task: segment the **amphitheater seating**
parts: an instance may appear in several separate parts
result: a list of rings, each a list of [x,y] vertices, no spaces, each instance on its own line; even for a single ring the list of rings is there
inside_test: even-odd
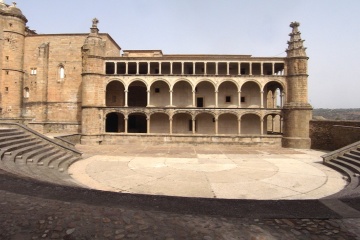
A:
[[[344,174],[346,179],[349,183],[346,188],[342,191],[336,194],[338,197],[351,196],[358,195],[360,191],[360,149],[360,141],[359,141],[330,153],[326,154],[322,156],[324,165],[326,165]]]
[[[81,153],[75,149],[68,146],[63,145],[24,126],[19,124],[9,123],[0,123],[0,168],[5,171],[24,177],[32,178],[37,180],[70,186],[80,186],[69,175],[67,171],[71,164],[81,159]]]

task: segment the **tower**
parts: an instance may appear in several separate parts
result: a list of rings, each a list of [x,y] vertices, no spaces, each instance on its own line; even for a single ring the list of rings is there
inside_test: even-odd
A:
[[[0,3],[0,112],[0,117],[10,119],[18,118],[21,116],[24,70],[24,53],[25,31],[25,27],[27,20],[19,8],[17,8],[15,3],[10,6],[6,4],[1,0]]]
[[[98,108],[104,106],[104,86],[102,82],[102,77],[104,70],[104,62],[103,58],[105,55],[105,49],[106,45],[99,34],[99,30],[97,24],[100,22],[94,17],[90,33],[86,39],[82,48],[82,112],[82,134],[97,134],[103,130],[98,128],[102,125],[103,117]]]
[[[311,141],[309,137],[309,122],[312,116],[312,108],[308,101],[308,85],[307,83],[308,79],[307,66],[308,58],[303,44],[304,40],[301,39],[301,34],[298,28],[300,24],[297,22],[292,22],[290,25],[293,31],[289,34],[290,38],[288,42],[286,65],[287,65],[287,100],[283,108],[284,123],[283,130],[284,132],[282,142],[283,147],[296,148],[310,148]]]

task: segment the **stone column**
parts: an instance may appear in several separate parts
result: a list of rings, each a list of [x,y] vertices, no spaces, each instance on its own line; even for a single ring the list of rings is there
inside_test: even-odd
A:
[[[216,115],[215,120],[215,134],[218,135],[218,118]]]
[[[169,118],[169,123],[170,127],[169,130],[169,134],[172,135],[172,127],[173,123],[172,118]]]
[[[117,74],[117,62],[114,62],[114,74]]]
[[[125,123],[125,127],[124,132],[127,133],[128,133],[128,116],[125,116],[124,121]]]
[[[264,91],[260,91],[260,98],[261,104],[261,108],[264,108],[263,99],[263,95]]]
[[[204,62],[204,75],[207,75],[207,62]]]
[[[230,71],[229,73],[230,70],[229,67],[230,69],[229,65],[229,62],[225,63],[227,64],[227,75],[230,75]]]
[[[238,107],[241,108],[242,107],[241,100],[241,91],[238,91]]]
[[[127,76],[128,72],[128,62],[125,62],[125,73]]]
[[[163,74],[162,73],[162,62],[159,62],[159,75]]]
[[[139,62],[136,62],[136,75],[139,75]]]
[[[147,90],[147,107],[149,107],[150,103],[150,90]]]
[[[147,134],[149,134],[151,132],[150,129],[150,116],[146,118],[147,122]]]
[[[215,106],[217,109],[218,105],[218,91],[215,91]]]
[[[181,62],[181,75],[184,75],[184,62]]]
[[[241,62],[238,62],[238,75],[241,75]]]
[[[192,120],[192,134],[195,134],[196,133],[195,129],[196,131],[196,125],[195,127],[196,121],[194,117]]]
[[[218,62],[215,62],[215,75],[218,75]]]
[[[196,107],[196,94],[195,96],[196,93],[194,89],[193,92],[193,105],[192,103],[193,107]]]
[[[261,131],[261,135],[265,134],[263,133],[264,129],[264,128],[263,124],[264,126],[263,122],[264,124],[264,119],[262,118],[260,122],[261,126],[260,127]]]
[[[249,62],[249,75],[253,75],[252,72],[252,62]]]
[[[125,92],[125,103],[124,107],[128,107],[128,91],[127,90],[123,91]]]
[[[170,106],[173,106],[173,90],[171,90],[169,91],[170,95]]]
[[[148,76],[150,73],[150,62],[147,62],[148,67],[147,72]]]
[[[275,64],[276,63],[272,62],[272,75],[276,75],[275,72]]]
[[[238,135],[241,135],[241,118],[242,117],[238,118]]]
[[[265,75],[263,73],[263,64],[265,63],[261,62],[260,61],[261,71],[261,75]]]
[[[196,67],[196,62],[193,62],[193,75],[195,75]]]
[[[170,62],[170,75],[173,75],[173,62]]]

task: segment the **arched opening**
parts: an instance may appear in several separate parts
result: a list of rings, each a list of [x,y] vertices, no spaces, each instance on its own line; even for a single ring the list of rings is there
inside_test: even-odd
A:
[[[264,132],[266,132],[268,134],[277,135],[282,134],[282,129],[281,116],[277,114],[270,114],[264,117]]]
[[[204,81],[199,83],[198,83],[195,89],[196,105],[196,107],[214,107],[215,105],[215,90],[214,86],[210,82]]]
[[[151,86],[150,91],[151,95],[150,96],[150,105],[153,106],[160,107],[164,107],[170,105],[170,93],[169,91],[170,89],[167,83],[159,80],[159,81],[154,82]]]
[[[267,83],[264,88],[264,104],[265,108],[281,108],[283,105],[283,88],[281,84],[277,82],[273,81],[268,83]]]
[[[106,106],[124,106],[125,104],[125,90],[124,86],[121,82],[115,81],[111,81],[106,87]]]
[[[143,82],[139,81],[136,81],[131,83],[128,89],[128,106],[131,107],[146,107],[147,105],[147,90],[146,86]]]
[[[190,114],[184,113],[178,113],[173,116],[173,122],[172,131],[173,133],[184,134],[192,133],[192,117]]]
[[[258,135],[262,133],[261,132],[260,118],[258,115],[254,114],[246,114],[241,117],[241,134],[250,135],[250,134],[254,134]]]
[[[106,115],[105,131],[108,132],[114,132],[116,133],[125,131],[124,122],[124,115],[120,113],[117,113],[113,112]]]
[[[150,120],[150,132],[153,133],[169,133],[170,129],[169,117],[167,114],[163,113],[155,113],[151,115]]]
[[[128,120],[128,133],[147,133],[147,119],[145,114],[141,113],[133,113],[129,115]]]
[[[236,115],[228,113],[224,114],[223,114],[218,117],[218,132],[219,134],[236,135],[238,134],[238,118]]]
[[[215,134],[215,120],[214,116],[208,113],[201,113],[196,116],[196,132],[200,134]]]
[[[65,69],[63,65],[59,65],[59,79],[61,80],[65,78]]]
[[[192,100],[193,99],[192,94],[192,89],[191,85],[188,82],[184,81],[180,81],[176,83],[173,88],[173,105],[179,107],[191,107],[193,103]]]
[[[261,101],[260,88],[258,84],[254,82],[248,81],[250,82],[246,82],[241,88],[241,106],[247,108],[260,108],[261,106]]]
[[[238,89],[235,83],[228,81],[221,83],[218,90],[218,106],[221,107],[237,107],[239,103],[238,98]]]

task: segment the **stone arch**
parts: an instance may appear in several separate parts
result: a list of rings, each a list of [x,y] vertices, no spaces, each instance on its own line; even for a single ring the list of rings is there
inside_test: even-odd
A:
[[[258,115],[254,113],[246,113],[241,116],[241,134],[248,135],[260,135],[261,133],[261,117]]]
[[[218,87],[218,106],[223,108],[230,107],[238,107],[239,103],[238,95],[239,97],[238,90],[238,86],[235,82],[231,81],[224,81],[220,83]],[[235,89],[234,87],[235,85]]]
[[[218,116],[218,133],[220,134],[224,134],[231,135],[238,134],[238,115],[230,112],[225,112],[227,113],[223,113]]]
[[[172,132],[175,134],[188,134],[192,133],[193,116],[192,115],[190,112],[182,111],[175,111],[172,117]]]
[[[145,113],[137,111],[134,111],[128,114],[128,133],[147,133],[147,116]]]
[[[279,108],[283,106],[283,102],[284,98],[283,94],[285,87],[283,83],[276,80],[272,81],[270,81],[265,84],[263,90],[263,96],[264,102],[263,104],[265,108]]]
[[[105,97],[106,106],[124,106],[125,104],[125,87],[121,81],[114,80],[109,82],[108,83],[106,86]]]
[[[264,128],[263,126],[264,132],[266,132],[268,134],[277,135],[282,134],[282,117],[280,113],[273,112],[275,113],[268,113],[264,116],[263,120],[264,124]]]
[[[145,82],[141,80],[135,80],[131,82],[130,82],[128,86],[128,106],[131,107],[146,107],[148,103],[147,102],[147,86]]]
[[[179,107],[192,107],[193,105],[193,86],[189,81],[185,80],[183,80],[175,82],[172,88],[173,94],[172,92],[173,100],[173,105]]]
[[[125,87],[126,87],[126,90],[130,90],[128,89],[131,84],[135,82],[141,82],[146,86],[146,90],[148,90],[148,85],[147,81],[143,80],[145,79],[137,78],[133,78],[135,79],[131,79]]]
[[[247,108],[260,108],[261,106],[261,85],[256,81],[249,81],[251,80],[247,81],[241,85],[241,106]]]
[[[180,78],[175,80],[170,88],[173,92],[174,89],[173,89],[175,85],[179,82],[183,81],[189,83],[189,86],[190,84],[192,90],[194,90],[194,85],[192,81],[188,79],[184,78]]]
[[[205,81],[200,81],[196,84],[195,91],[195,96],[196,106],[199,107],[215,107],[216,103],[215,102],[215,85],[210,81],[203,80]]]
[[[205,112],[200,112],[196,114],[195,119],[196,132],[200,134],[215,134],[215,117],[213,113],[203,111]]]
[[[163,112],[152,112],[150,116],[150,128],[149,132],[154,133],[169,133],[170,127],[169,116],[167,113]]]
[[[164,107],[170,105],[170,87],[167,81],[161,80],[160,79],[151,83],[150,88],[150,101],[149,106]]]
[[[121,113],[115,112],[111,112],[106,114],[105,125],[105,132],[111,132],[116,133],[121,132],[125,132],[125,128],[124,115]]]

